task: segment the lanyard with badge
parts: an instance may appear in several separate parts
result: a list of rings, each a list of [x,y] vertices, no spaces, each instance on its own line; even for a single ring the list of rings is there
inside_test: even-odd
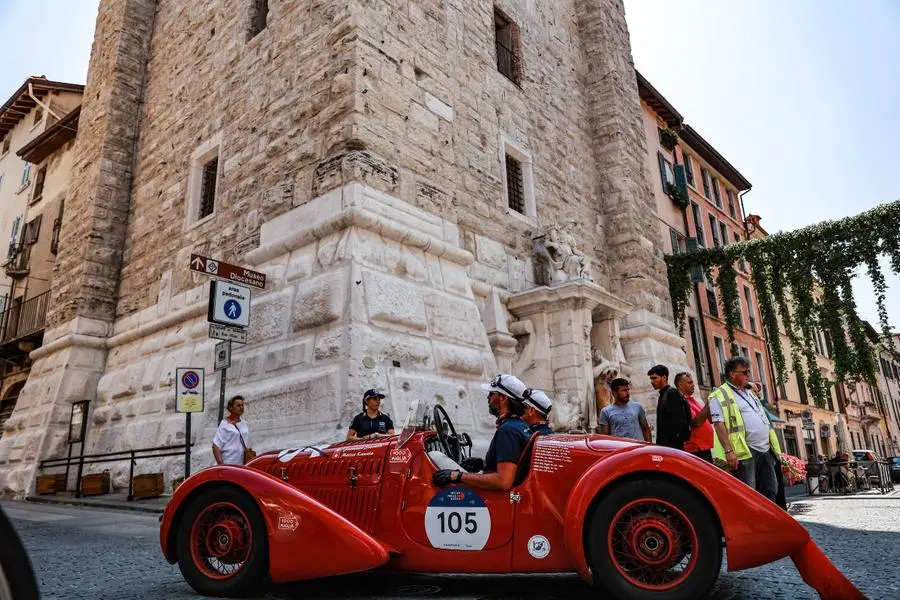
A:
[[[736,395],[742,398],[760,418],[765,423],[767,419],[764,414],[760,402],[753,396],[749,395],[746,390],[739,390],[735,388]]]

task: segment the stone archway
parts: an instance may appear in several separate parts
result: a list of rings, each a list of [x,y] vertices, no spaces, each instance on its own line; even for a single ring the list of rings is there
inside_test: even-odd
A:
[[[15,383],[9,387],[0,402],[0,438],[3,434],[3,427],[6,421],[11,417],[16,405],[19,395],[25,384],[24,380]]]

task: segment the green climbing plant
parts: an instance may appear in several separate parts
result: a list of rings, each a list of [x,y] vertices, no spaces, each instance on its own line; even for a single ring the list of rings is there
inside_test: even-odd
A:
[[[877,365],[875,354],[852,296],[852,279],[858,275],[868,276],[874,286],[881,334],[887,342],[891,333],[886,304],[886,281],[880,257],[886,257],[892,271],[900,275],[900,201],[876,207],[859,215],[731,245],[666,256],[675,323],[682,329],[692,287],[691,273],[699,270],[712,277],[719,291],[721,307],[732,352],[736,351],[734,333],[739,321],[739,296],[735,263],[743,259],[750,265],[764,329],[769,340],[773,362],[778,380],[783,383],[788,377],[785,353],[779,342],[782,331],[789,341],[791,362],[796,375],[805,379],[807,388],[818,406],[824,406],[833,383],[822,376],[816,361],[815,335],[817,330],[828,332],[838,381],[874,379]]]

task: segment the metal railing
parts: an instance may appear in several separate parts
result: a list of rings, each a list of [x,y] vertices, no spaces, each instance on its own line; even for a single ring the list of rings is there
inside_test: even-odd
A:
[[[520,59],[513,50],[507,47],[498,40],[496,44],[497,65],[498,71],[516,84],[520,84],[521,74]]]
[[[5,343],[42,331],[45,326],[50,297],[50,290],[16,305],[9,306],[0,317],[0,325],[2,325],[2,332],[0,332],[0,343]]]
[[[895,487],[891,477],[890,465],[887,461],[879,460],[863,466],[854,461],[819,465],[815,463],[807,463],[807,486],[810,494],[830,494],[847,495],[875,489],[879,490],[881,494],[887,494],[893,491]]]
[[[39,469],[66,468],[66,480],[68,485],[69,468],[78,464],[78,481],[76,485],[76,496],[80,496],[83,465],[100,463],[130,461],[129,476],[129,484],[128,501],[133,500],[133,491],[134,471],[138,460],[156,458],[184,456],[186,445],[163,446],[151,448],[136,449],[123,451],[43,460],[39,462]]]

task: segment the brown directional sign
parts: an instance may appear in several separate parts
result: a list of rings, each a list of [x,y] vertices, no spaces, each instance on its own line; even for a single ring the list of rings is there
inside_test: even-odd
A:
[[[211,276],[241,284],[247,285],[261,289],[265,289],[266,278],[265,274],[242,267],[219,261],[203,256],[191,254],[190,269]]]

